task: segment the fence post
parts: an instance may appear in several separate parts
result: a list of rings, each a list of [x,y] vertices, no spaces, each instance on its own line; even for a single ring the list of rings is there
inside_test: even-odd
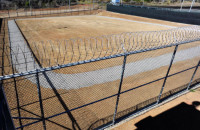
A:
[[[85,16],[85,5],[83,10],[84,14]]]
[[[91,5],[89,11],[90,9],[90,16],[91,14]]]
[[[190,81],[187,87],[187,90],[189,90],[189,88],[192,82],[198,68],[200,63],[200,59],[194,71]]]
[[[163,84],[158,98],[157,103],[157,105],[160,101],[161,96],[164,89],[164,87],[166,83],[167,78],[171,68],[173,61],[175,57],[178,46],[177,44],[176,46],[173,53],[170,63],[170,64],[167,71]]]
[[[44,130],[46,130],[46,125],[45,121],[44,112],[42,100],[41,90],[40,85],[38,71],[36,74],[36,78],[37,88],[39,100],[41,113],[42,123],[43,121],[43,126]]]
[[[116,124],[115,123],[115,120],[118,106],[120,94],[121,93],[121,89],[123,80],[125,68],[127,56],[127,54],[125,54],[124,57],[124,59],[122,67],[121,77],[118,91],[116,103],[115,110],[114,112],[112,125]]]
[[[3,81],[0,81],[0,129],[5,130],[3,129],[8,130],[15,130],[14,122],[13,122],[12,118],[8,104],[5,93],[3,86]]]
[[[79,6],[78,8],[78,16],[79,14]]]
[[[8,8],[8,15],[10,19],[10,13]]]

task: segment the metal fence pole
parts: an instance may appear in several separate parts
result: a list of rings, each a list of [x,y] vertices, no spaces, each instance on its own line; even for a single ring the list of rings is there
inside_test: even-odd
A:
[[[51,5],[50,7],[50,16],[51,14]]]
[[[183,0],[181,4],[180,11],[181,11],[183,6],[184,0]]]
[[[200,64],[200,59],[194,71],[190,81],[187,87],[187,89],[188,91],[191,84],[196,73]]]
[[[3,86],[3,82],[1,80],[0,82],[0,129],[3,130],[15,130],[14,122],[13,122],[12,118],[8,104],[5,93]]]
[[[41,89],[40,87],[39,76],[37,72],[36,75],[37,88],[39,100],[41,113],[42,123],[43,121],[43,126],[44,130],[46,130],[46,125],[45,121],[44,112],[42,100]]]
[[[167,78],[169,73],[174,59],[177,51],[178,46],[177,44],[175,48],[171,59],[170,64],[167,71],[163,84],[158,98],[157,103],[157,105],[160,101],[161,96],[164,89],[164,87],[166,83]]]
[[[83,11],[84,9],[83,13],[84,11],[84,16],[85,14],[85,5]]]
[[[115,109],[113,117],[113,121],[112,124],[114,125],[115,124],[115,120],[118,106],[120,94],[121,93],[121,89],[123,80],[125,68],[126,63],[127,55],[124,55],[124,59],[122,67],[121,78],[119,86],[117,98],[116,103]]]
[[[10,13],[8,8],[8,15],[10,19]]]
[[[71,9],[71,5],[70,7],[71,1],[69,0],[69,10]]]
[[[90,16],[91,14],[91,5],[89,11],[90,9]]]
[[[93,11],[94,7],[94,0],[92,0],[92,5],[93,3],[92,7],[93,5],[92,9]]]
[[[78,8],[78,16],[79,14],[79,6]]]
[[[195,0],[193,0],[189,10],[189,12],[191,12],[193,4],[195,3]]]

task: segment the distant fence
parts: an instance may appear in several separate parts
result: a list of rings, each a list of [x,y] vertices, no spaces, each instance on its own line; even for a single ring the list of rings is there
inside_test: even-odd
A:
[[[79,4],[71,5],[55,6],[41,7],[35,6],[37,7],[25,7],[25,6],[18,8],[15,9],[14,7],[4,7],[4,8],[0,10],[0,17],[3,18],[19,17],[36,16],[50,15],[61,14],[69,13],[73,12],[77,12],[90,11],[99,9],[101,4],[97,3],[91,3],[87,4]]]
[[[153,7],[137,6],[129,5],[119,5],[119,6],[108,4],[107,6],[107,10],[109,11],[121,13],[132,15],[140,16],[145,17],[158,19],[170,21],[184,23],[191,24],[200,25],[200,12],[198,11],[189,12],[182,10],[181,11],[178,9],[165,8]]]
[[[200,64],[200,26],[192,26],[190,27],[175,28],[167,31],[149,32],[132,32],[94,38],[78,39],[53,42],[51,41],[45,42],[27,43],[22,40],[18,41],[14,41],[16,32],[9,32],[10,45],[4,46],[1,49],[3,61],[1,68],[4,69],[0,78],[1,84],[6,96],[10,110],[16,129],[21,129],[25,128],[30,129],[100,129],[114,124],[130,115],[137,114],[143,110],[156,106],[172,96],[180,92],[188,92],[191,88],[191,86],[200,82],[200,72],[199,68]],[[52,63],[44,61],[52,56]],[[49,48],[45,48],[44,43],[50,45]],[[13,24],[10,20],[8,24]]]

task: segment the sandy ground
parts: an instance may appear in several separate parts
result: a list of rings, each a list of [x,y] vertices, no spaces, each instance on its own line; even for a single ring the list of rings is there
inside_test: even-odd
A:
[[[131,22],[132,21],[124,21],[115,19],[111,19],[106,17],[92,16],[75,16],[73,17],[65,17],[53,18],[37,19],[17,20],[17,23],[26,37],[30,43],[39,41],[54,40],[58,40],[76,38],[93,37],[105,35],[118,34],[125,32],[149,31],[153,31],[164,30],[169,29],[169,28],[151,24],[151,25],[147,24]]]
[[[121,71],[122,65],[118,65],[120,66],[114,66],[107,68],[99,70],[90,71],[82,73],[68,74],[63,74],[59,73],[51,72],[48,73],[49,78],[52,82],[56,84],[59,83],[58,89],[78,89],[84,87],[88,87],[96,84],[100,84],[108,82],[111,82],[119,79],[121,77],[113,76],[114,75],[120,75]],[[19,72],[23,72],[39,68],[39,66],[34,64],[34,59],[31,55],[31,51],[30,51],[27,46],[25,49],[24,45],[26,45],[20,32],[14,21],[10,21],[8,22],[10,33],[10,39],[12,50],[16,53],[23,53],[20,51],[18,51],[16,47],[14,47],[18,45],[23,47],[27,55],[27,59],[25,60],[23,54],[18,54],[17,56],[18,62],[20,59],[20,66],[16,66],[17,71]],[[166,54],[155,57],[152,55],[148,58],[141,60],[140,61],[137,57],[135,61],[136,62],[131,62],[131,59],[126,65],[126,70],[128,70],[126,73],[125,77],[126,77],[147,71],[149,71],[160,68],[160,67],[167,66],[170,62],[172,56],[171,52]],[[200,54],[199,53],[199,46],[195,47],[178,51],[174,60],[174,65],[178,62],[185,61],[187,61],[194,58],[197,59],[197,58]],[[40,80],[44,82],[41,82],[41,86],[45,87],[46,88],[51,88],[51,86],[47,84],[49,83],[45,81],[45,77],[41,77]],[[13,56],[13,64],[17,64],[14,58]],[[30,61],[25,65],[24,66],[25,61]],[[95,81],[96,82],[88,82],[88,79],[90,79],[90,81]],[[74,83],[72,84],[74,85],[69,84],[69,81]],[[15,40],[20,40],[20,42],[15,42]],[[157,61],[162,61],[158,65]],[[35,83],[37,82],[33,81],[31,82]],[[184,55],[186,54],[191,54],[189,55]]]
[[[117,93],[120,80],[115,81],[96,85],[79,89],[66,90],[62,89],[58,89],[59,83],[53,83],[56,89],[56,92],[51,89],[41,87],[43,103],[44,104],[45,118],[53,115],[91,102]],[[114,98],[107,99],[97,103],[72,111],[71,113],[60,115],[56,117],[46,120],[47,129],[67,129],[65,128],[73,129],[73,125],[76,129],[77,127],[75,119],[81,129],[85,129],[94,128],[100,125],[108,122],[112,120],[112,116],[114,112],[114,108],[116,101],[116,96],[112,97]],[[22,117],[33,117],[37,118],[41,116],[39,106],[37,90],[37,86],[28,80],[26,79],[29,77],[20,77],[15,79],[16,81],[15,83],[13,79],[4,81],[4,87],[11,111],[13,117],[18,116],[17,105],[16,93],[18,94],[20,110]],[[121,95],[118,112],[123,111],[122,116],[130,112],[129,109],[138,104],[151,98],[157,97],[164,80],[142,87]],[[124,80],[122,88],[122,91],[130,89],[142,84],[153,80],[161,77],[165,75],[168,67],[165,66],[158,69],[150,71],[127,77]],[[77,72],[76,68],[81,68],[80,70],[87,71],[96,68],[102,68],[106,67],[110,65],[115,66],[122,64],[122,57],[118,58],[95,62],[82,65],[79,65],[75,68],[69,67],[54,71],[58,73],[63,72]],[[176,76],[171,77],[167,82],[164,92],[168,92],[168,91],[186,84],[189,80],[194,70],[195,69],[185,72]],[[153,56],[159,55],[164,53],[173,51],[174,47],[170,48],[154,51],[144,53],[140,55],[132,55],[128,57],[127,62],[143,59],[145,57],[147,58]],[[187,68],[197,64],[199,57],[186,61],[178,62],[172,66],[172,69],[170,73],[173,73]],[[43,123],[41,122],[34,124],[24,128],[26,129],[41,129]],[[179,49],[189,48],[193,46],[199,45],[199,42],[183,45]],[[22,120],[23,125],[33,122],[33,120]],[[19,120],[14,120],[16,127],[19,127]],[[199,70],[195,79],[198,79],[200,75]],[[33,74],[30,78],[35,81],[35,76]],[[70,85],[73,85],[73,82],[68,81]],[[55,95],[57,90],[58,96]]]
[[[99,15],[112,17],[123,18],[131,20],[146,22],[153,23],[163,24],[166,25],[179,27],[186,26],[188,26],[188,24],[179,23],[175,22],[171,22],[162,20],[153,19],[142,17],[130,15],[123,14],[117,13],[107,11],[103,11],[99,13]]]
[[[101,57],[108,56],[112,54],[123,52],[121,45],[115,45],[116,42],[112,41],[109,46],[106,38],[88,39],[86,37],[96,37],[104,35],[119,34],[123,32],[153,31],[163,30],[167,30],[171,28],[176,27],[187,26],[184,24],[176,23],[157,20],[145,18],[114,13],[104,11],[95,16],[81,16],[52,18],[32,19],[25,19],[17,20],[17,23],[26,37],[30,44],[32,49],[44,67],[53,66],[59,64],[64,64]],[[62,41],[65,39],[72,39],[77,37],[82,39]],[[117,40],[117,36],[116,38],[112,38],[113,40]],[[87,48],[92,48],[92,50],[87,50]],[[43,54],[43,50],[45,50],[45,54]],[[37,52],[39,48],[40,52]],[[80,70],[79,68],[74,70]],[[69,71],[65,73],[70,73]],[[65,44],[69,44],[68,46]]]

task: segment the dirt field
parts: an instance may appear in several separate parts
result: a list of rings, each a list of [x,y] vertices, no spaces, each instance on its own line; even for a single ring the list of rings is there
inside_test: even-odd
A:
[[[56,19],[52,18],[28,20],[16,20],[28,40],[32,41],[37,38],[37,41],[41,40],[45,40],[67,39],[77,37],[83,37],[96,36],[122,32],[126,31],[163,30],[168,28],[155,25],[149,25],[116,20],[95,16],[81,17],[70,17]],[[41,86],[45,117],[48,117],[53,115],[100,99],[117,93],[120,80],[120,72],[119,75],[114,75],[109,78],[118,77],[119,79],[114,81],[94,85],[77,89],[71,89],[71,90],[59,88],[59,82],[52,82],[56,90],[50,88],[46,88],[46,86]],[[47,129],[78,129],[78,125],[82,129],[92,129],[105,123],[112,121],[116,100],[116,96],[62,115],[57,116],[46,120]],[[37,91],[37,85],[30,81],[35,80],[35,75],[24,77],[20,77],[9,80],[5,80],[4,87],[13,118],[19,116],[18,107],[22,117],[32,117],[36,118],[41,117],[39,102]],[[129,109],[146,100],[157,97],[160,91],[163,81],[162,80],[134,90],[127,93],[122,94],[120,99],[118,113],[123,112],[127,114],[131,112]],[[160,68],[145,72],[129,76],[126,76],[130,70],[125,70],[125,76],[122,87],[122,91],[137,87],[137,86],[165,76],[168,66],[162,66]],[[92,71],[115,66],[122,65],[123,57],[119,57],[117,58],[94,62],[86,64],[69,67],[53,71],[56,73],[73,74],[77,73]],[[164,92],[171,94],[170,90],[180,87],[188,83],[194,70],[194,69],[175,76],[170,77],[166,84]],[[127,63],[157,56],[173,52],[174,47],[163,49],[143,53],[135,55],[131,55],[127,57]],[[111,17],[119,17],[139,21],[150,21],[153,23],[162,23],[166,25],[177,26],[186,26],[183,24],[175,23],[132,16],[125,15],[121,15],[114,13],[102,12],[99,16],[111,15]],[[189,60],[180,61],[173,64],[170,74],[174,73],[193,66],[197,64],[199,57],[195,57]],[[195,42],[190,44],[182,45],[178,48],[178,51],[198,46],[200,42]],[[42,129],[42,122],[41,122],[25,127],[25,129]],[[28,120],[22,119],[22,124],[30,123],[34,120]],[[77,85],[70,79],[68,85],[73,86]],[[14,119],[16,127],[20,126],[18,119]],[[167,57],[162,60],[158,60],[157,65],[167,60]],[[200,75],[199,70],[194,79],[198,79]],[[88,82],[96,82],[96,80],[88,79]],[[17,96],[19,99],[19,107],[17,104]],[[82,79],[83,77],[77,75],[78,79]],[[151,66],[151,64],[147,64],[146,67]],[[37,24],[39,20],[42,24]],[[131,68],[133,72],[135,68]],[[43,82],[41,78],[41,83]],[[52,75],[48,72],[49,75]]]
[[[55,40],[70,39],[77,38],[92,37],[96,37],[104,35],[119,34],[124,32],[128,32],[149,31],[153,31],[164,30],[169,29],[169,28],[156,25],[153,25],[138,23],[127,21],[120,20],[107,18],[108,17],[90,16],[76,16],[72,17],[63,17],[53,18],[37,19],[17,20],[17,23],[20,27],[22,31],[23,32],[30,43],[34,42],[51,40]]]
[[[25,19],[17,20],[17,23],[21,29],[26,38],[29,42],[32,49],[44,67],[53,66],[59,64],[64,64],[86,60],[93,59],[123,52],[120,44],[116,44],[115,40],[119,39],[117,36],[110,38],[101,38],[99,36],[105,35],[118,34],[125,32],[151,31],[166,30],[171,29],[171,27],[175,27],[186,26],[185,24],[176,23],[157,20],[139,17],[107,12],[103,11],[97,15],[89,16],[84,16],[62,17],[53,18],[31,19]],[[92,39],[87,39],[89,37],[98,37],[100,38]],[[37,52],[38,48],[40,50],[46,50],[43,55],[43,51]],[[75,40],[70,40],[64,41],[67,39],[72,39],[75,38]],[[109,44],[107,39],[111,40]],[[121,19],[115,19],[117,18],[123,18]]]

